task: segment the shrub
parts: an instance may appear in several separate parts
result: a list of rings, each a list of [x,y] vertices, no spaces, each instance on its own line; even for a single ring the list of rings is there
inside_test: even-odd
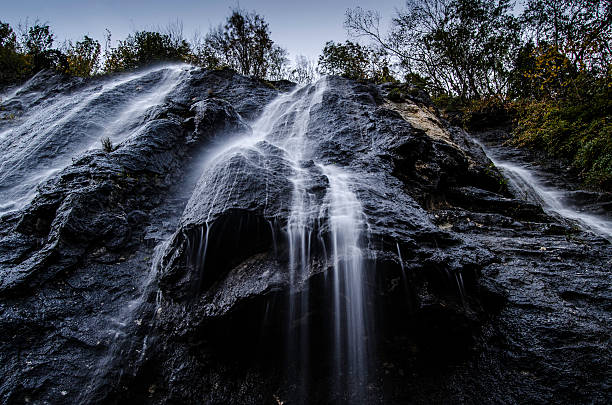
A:
[[[612,125],[610,118],[612,111],[612,101],[610,100],[608,87],[603,79],[599,85],[591,88],[586,94],[562,100],[549,99],[538,101],[527,101],[523,103],[517,103],[518,118],[513,141],[520,146],[531,146],[543,149],[554,157],[569,159],[588,185],[607,190],[612,190]]]
[[[113,152],[115,149],[110,138],[109,137],[105,137],[101,139],[102,149],[107,153]]]
[[[145,31],[140,31],[128,36],[124,41],[120,41],[118,46],[107,51],[104,69],[107,72],[114,72],[138,68],[155,62],[168,61],[184,61],[189,59],[190,47],[188,43],[184,40],[175,41],[168,35],[157,32]]]
[[[399,88],[395,87],[396,88],[391,89],[388,94],[388,99],[392,101],[397,103],[403,101],[403,97],[401,92]]]
[[[67,61],[67,69],[65,73],[75,76],[88,77],[94,74],[98,70],[101,47],[99,42],[85,35],[82,41],[77,41],[76,44],[68,43],[68,48],[66,53]]]
[[[487,97],[487,98],[472,100],[466,103],[462,109],[462,117],[463,125],[466,129],[475,130],[481,130],[487,128],[491,128],[511,125],[514,112],[513,104],[501,97]]]
[[[287,51],[273,42],[268,24],[262,16],[254,12],[248,12],[239,8],[235,8],[224,24],[212,29],[206,36],[204,42],[194,41],[194,54],[191,62],[212,69],[222,67],[229,67],[244,75],[248,75],[263,79],[279,80],[284,77],[287,60]]]

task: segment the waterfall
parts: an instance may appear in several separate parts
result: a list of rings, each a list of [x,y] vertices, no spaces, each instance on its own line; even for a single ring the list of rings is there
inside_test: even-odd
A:
[[[362,251],[362,237],[365,227],[365,217],[361,205],[356,196],[349,186],[351,178],[340,169],[332,166],[324,166],[323,171],[329,180],[328,198],[333,267],[334,335],[334,344],[335,364],[337,375],[342,376],[339,382],[341,390],[347,390],[353,395],[363,398],[367,381],[368,359],[370,349],[367,341],[368,337],[367,289],[364,255]]]
[[[0,214],[22,208],[34,197],[38,185],[67,166],[84,151],[100,147],[100,139],[107,136],[116,145],[138,133],[149,109],[164,102],[169,94],[183,79],[186,72],[186,65],[168,65],[129,74],[117,76],[74,93],[51,96],[43,103],[34,106],[0,132]]]
[[[44,102],[33,104],[24,109],[24,113],[0,128],[0,215],[23,208],[36,195],[38,185],[68,166],[83,153],[101,147],[100,139],[107,136],[117,146],[140,135],[159,106],[167,102],[188,79],[192,68],[183,64],[168,64],[107,78],[93,79],[76,91],[65,91],[50,94],[34,92],[26,83],[19,91],[32,93],[32,98],[40,96]],[[134,272],[133,276],[137,287],[127,295],[125,305],[101,318],[97,345],[109,344],[97,362],[91,364],[88,384],[80,389],[79,403],[95,403],[109,384],[119,384],[124,374],[137,370],[144,361],[147,347],[151,342],[150,332],[156,322],[161,299],[157,286],[157,274],[167,241],[163,241],[156,247],[152,263],[147,273]]]
[[[538,178],[537,170],[527,165],[514,162],[504,159],[502,155],[478,141],[475,141],[484,151],[493,164],[500,169],[512,188],[518,196],[542,206],[545,211],[550,214],[580,225],[584,229],[589,230],[607,239],[612,242],[612,219],[586,211],[578,204],[573,205],[567,202],[571,199],[570,192],[550,185],[545,185],[543,181]]]
[[[222,145],[213,148],[207,157],[201,186],[208,191],[194,194],[194,198],[205,198],[202,230],[203,241],[189,242],[198,252],[192,263],[206,263],[205,253],[214,210],[226,211],[231,208],[235,182],[247,165],[253,165],[264,173],[273,153],[280,151],[283,160],[292,173],[288,179],[293,188],[288,199],[286,225],[273,231],[274,251],[286,255],[279,261],[286,263],[289,287],[287,307],[288,355],[289,378],[298,386],[298,396],[307,395],[311,378],[312,341],[315,328],[310,327],[310,314],[314,307],[327,298],[312,295],[310,289],[311,278],[316,272],[313,268],[324,263],[330,298],[329,307],[325,311],[330,325],[315,330],[330,330],[330,337],[315,337],[330,343],[323,350],[330,353],[328,372],[337,385],[333,387],[339,395],[349,398],[360,398],[364,395],[372,349],[368,339],[369,317],[364,242],[367,238],[367,222],[362,206],[354,190],[356,178],[348,169],[331,163],[329,158],[317,156],[317,145],[328,140],[320,111],[329,85],[324,78],[314,84],[305,86],[279,96],[265,107],[259,118],[251,125],[252,134],[233,136]],[[266,205],[276,200],[281,196],[269,195],[266,185]],[[247,161],[243,166],[234,167],[237,158]],[[279,218],[267,218],[272,228]],[[227,195],[219,195],[222,188]],[[220,184],[232,186],[220,188]],[[322,180],[325,188],[320,190]]]

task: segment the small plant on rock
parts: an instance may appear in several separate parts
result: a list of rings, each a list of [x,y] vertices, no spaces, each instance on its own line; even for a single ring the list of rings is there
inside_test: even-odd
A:
[[[105,137],[101,139],[102,149],[107,153],[109,153],[115,150],[115,149],[110,138],[109,137]]]
[[[389,91],[388,96],[389,100],[390,100],[397,103],[402,102],[404,98],[403,97],[401,92],[399,88],[396,87]]]

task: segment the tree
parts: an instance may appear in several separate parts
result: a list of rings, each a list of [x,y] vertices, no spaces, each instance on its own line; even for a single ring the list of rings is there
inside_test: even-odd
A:
[[[302,84],[310,83],[314,81],[317,77],[317,73],[315,65],[313,61],[302,55],[298,55],[288,73],[288,79],[294,82]]]
[[[99,42],[87,36],[84,36],[83,40],[77,42],[73,45],[70,41],[68,44],[66,53],[68,68],[66,72],[67,73],[74,76],[89,77],[95,73],[99,67],[99,62],[101,50],[101,46]]]
[[[267,73],[262,77],[272,80],[281,80],[287,78],[287,73],[286,69],[288,61],[287,57],[288,53],[284,48],[278,46],[274,46],[270,52],[268,57],[269,63],[268,62]]]
[[[287,63],[286,51],[280,47],[274,44],[270,36],[269,26],[261,16],[253,12],[248,13],[236,8],[227,19],[225,24],[210,31],[205,40],[205,44],[196,59],[206,62],[208,68],[227,66],[242,74],[262,78],[277,78]]]
[[[364,46],[347,40],[344,44],[337,44],[332,41],[327,42],[319,58],[319,71],[323,74],[339,75],[354,79],[369,79],[380,82],[389,80],[391,77],[387,54],[383,49]]]
[[[524,19],[532,40],[538,45],[554,48],[555,51],[565,55],[577,71],[589,69],[597,69],[605,72],[612,61],[611,57],[612,29],[612,3],[604,0],[528,0],[524,15]]]
[[[518,20],[511,14],[511,3],[507,0],[407,0],[405,9],[399,11],[392,22],[392,29],[386,36],[379,31],[380,16],[375,12],[357,8],[347,11],[344,25],[352,36],[369,38],[395,58],[400,67],[408,74],[415,73],[429,80],[440,93],[450,93],[466,99],[507,93],[513,53],[520,43],[520,28]]]
[[[151,31],[139,31],[129,36],[123,41],[119,41],[117,48],[108,48],[104,68],[105,72],[113,72],[132,69],[148,65],[155,62],[168,61],[184,61],[189,59],[190,51],[190,46],[185,40],[173,41],[169,35]]]
[[[7,48],[15,50],[17,46],[17,42],[16,35],[14,31],[8,23],[4,23],[0,21],[0,47]]]
[[[54,40],[54,36],[47,24],[42,24],[35,20],[33,27],[29,25],[27,21],[24,25],[20,27],[21,33],[21,47],[25,53],[30,57],[32,66],[32,73],[36,73],[40,70],[54,68],[65,69],[66,65],[65,55],[58,50],[52,48]]]
[[[607,80],[610,71],[611,61],[610,44],[612,40],[612,15],[610,3],[596,0],[529,0],[523,16],[528,41],[517,54],[513,76],[513,94],[542,99],[584,98],[586,87],[601,85],[599,79]]]
[[[339,75],[354,79],[362,79],[366,78],[366,74],[368,62],[367,53],[365,49],[358,44],[347,40],[344,44],[337,44],[332,41],[327,42],[319,58],[319,70],[322,74]]]
[[[0,21],[0,86],[11,84],[22,80],[30,74],[31,70],[31,63],[25,56],[19,52],[17,38],[15,33],[8,23],[4,23]]]
[[[50,68],[65,71],[67,64],[65,55],[57,49],[52,48],[54,37],[49,26],[35,21],[34,25],[30,26],[27,21],[23,24],[18,25],[19,37],[7,23],[0,23],[0,85],[12,84],[25,79],[42,70]]]

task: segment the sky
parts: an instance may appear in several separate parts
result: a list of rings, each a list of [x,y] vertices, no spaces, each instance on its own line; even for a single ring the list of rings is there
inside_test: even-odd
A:
[[[404,0],[366,0],[356,1],[334,0],[303,0],[299,1],[267,0],[167,0],[82,0],[78,1],[56,0],[38,0],[12,1],[2,0],[0,21],[7,22],[15,28],[20,21],[38,19],[49,24],[55,35],[57,45],[67,39],[77,40],[86,35],[96,38],[103,44],[105,28],[110,30],[114,41],[122,39],[135,30],[152,29],[178,19],[183,23],[185,37],[189,40],[197,29],[203,34],[224,21],[232,9],[238,5],[244,10],[255,11],[264,17],[269,24],[273,41],[289,51],[291,60],[298,54],[316,59],[327,40],[342,41],[348,38],[343,25],[345,9],[360,6],[365,9],[375,9],[380,12],[384,24],[388,23],[397,8],[401,8]]]

